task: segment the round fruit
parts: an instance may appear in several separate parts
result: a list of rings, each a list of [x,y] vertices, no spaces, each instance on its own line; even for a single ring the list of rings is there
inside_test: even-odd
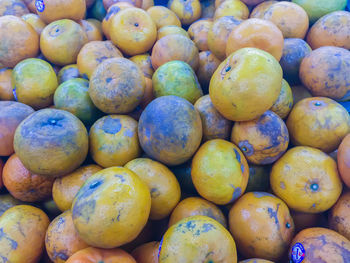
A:
[[[197,70],[196,74],[200,83],[201,87],[205,94],[208,94],[209,84],[212,76],[219,65],[220,65],[221,61],[217,58],[214,55],[211,51],[203,51],[199,53],[199,66]]]
[[[39,49],[39,36],[31,25],[27,23],[19,17],[11,16],[0,16],[0,39],[3,39],[0,43],[0,68],[9,67],[13,67],[19,62],[25,59],[37,56]]]
[[[15,100],[14,99],[14,96],[12,86],[12,74],[13,70],[8,68],[3,68],[1,69],[0,70],[0,100],[11,101]]]
[[[17,128],[20,123],[31,114],[35,111],[29,106],[18,102],[6,101],[0,101],[0,110],[1,108],[0,115],[0,156],[10,156],[14,152],[13,143],[14,135]]]
[[[222,17],[227,16],[232,16],[238,19],[246,20],[249,16],[249,10],[247,6],[242,2],[238,0],[224,0],[216,9],[215,13],[214,14],[214,20],[216,20]]]
[[[6,189],[10,192],[12,196],[19,200],[26,202],[35,202],[42,201],[50,197],[52,192],[53,179],[38,175],[33,174],[26,169],[16,154],[13,154],[7,161],[4,167],[2,178]]]
[[[266,192],[250,192],[242,196],[232,207],[229,214],[229,220],[230,230],[234,238],[237,243],[238,251],[246,257],[258,257],[275,261],[279,261],[288,248],[294,234],[294,223],[287,206],[282,200]]]
[[[12,79],[13,91],[18,101],[28,105],[36,109],[41,109],[52,105],[53,101],[53,97],[58,84],[57,76],[51,65],[47,62],[43,60],[35,58],[29,58],[31,59],[26,59],[18,63],[13,70],[12,75]]]
[[[197,100],[194,106],[198,111],[201,117],[202,124],[203,130],[203,141],[206,141],[214,139],[221,139],[228,140],[232,126],[232,122],[226,119],[217,111],[212,103],[209,95],[205,95]]]
[[[337,149],[343,139],[350,131],[350,116],[346,109],[338,103],[328,98],[316,97],[307,98],[300,101],[294,106],[287,120],[287,125],[293,145],[308,146],[316,148],[328,153]]]
[[[62,214],[56,217],[50,224],[47,230],[45,240],[46,250],[51,260],[55,263],[61,263],[66,262],[66,260],[76,252],[85,248],[89,246],[79,237],[77,232],[74,227],[71,211],[67,211]]]
[[[189,38],[182,35],[175,34],[171,34],[163,37],[156,42],[152,50],[151,61],[152,59],[152,65],[155,70],[162,65],[166,63],[174,60],[178,60],[186,62],[188,64],[195,70],[198,68],[199,62],[199,55],[198,50],[195,44]]]
[[[213,23],[212,21],[208,19],[203,19],[205,20],[199,20],[194,23],[189,27],[188,32],[189,35],[192,41],[196,44],[197,48],[201,51],[209,50],[208,45],[208,33]]]
[[[0,3],[0,16],[11,15],[19,17],[21,17],[21,16],[29,13],[29,11],[25,3],[24,4],[22,0],[2,0]]]
[[[336,163],[331,157],[317,149],[309,147],[296,147],[289,150],[273,165],[270,177],[271,187],[274,193],[287,203],[288,207],[297,211],[308,213],[319,213],[327,210],[332,207],[339,197],[342,190],[342,184],[338,174]]]
[[[2,214],[10,208],[15,206],[23,204],[23,202],[14,198],[12,195],[8,194],[4,194],[0,195],[0,216],[1,218]]]
[[[282,76],[282,70],[278,62],[273,56],[266,52],[255,48],[243,48],[230,55],[227,59],[223,61],[213,75],[210,83],[209,92],[212,102],[216,109],[227,119],[235,121],[245,121],[252,120],[259,117],[267,110],[271,108],[279,96],[281,90]],[[251,72],[255,72],[254,76]]]
[[[152,203],[151,206],[150,219],[159,220],[167,217],[178,203],[180,199],[181,195],[181,191],[180,186],[174,174],[164,165],[158,162],[145,158],[140,158],[130,161],[124,167],[129,169],[139,176],[139,177],[149,188],[151,195],[151,199]]]
[[[157,38],[157,28],[150,15],[145,11],[141,9],[133,8],[128,8],[121,11],[113,17],[110,23],[109,32],[112,42],[126,54],[129,55],[135,55],[144,53],[151,49]]]
[[[350,49],[350,13],[346,11],[337,11],[328,14],[319,19],[311,28],[307,36],[307,41],[313,49],[316,49],[323,46],[334,46],[341,47],[346,49]]]
[[[35,3],[36,8],[36,12],[44,22],[49,23],[62,19],[69,19],[77,21],[81,20],[85,17],[86,9],[86,4],[85,0],[36,0]]]
[[[252,10],[250,14],[250,18],[258,18],[263,19],[265,13],[268,9],[271,6],[276,3],[278,3],[278,1],[264,1],[259,4]]]
[[[18,205],[7,210],[0,218],[1,239],[0,240],[0,257],[5,262],[19,262],[34,263],[39,262],[41,256],[44,250],[44,245],[45,233],[49,223],[49,219],[43,211],[35,207],[27,205]]]
[[[151,206],[151,198],[149,190],[146,184],[134,173],[127,168],[119,167],[112,167],[96,173],[88,179],[79,191],[73,202],[72,209],[73,219],[74,225],[80,236],[85,242],[96,247],[109,248],[120,246],[129,242],[136,238],[147,222]]]
[[[350,64],[346,62],[350,61],[350,51],[342,48],[334,47],[322,47],[313,51],[307,56],[303,60],[300,67],[300,78],[303,83],[311,92],[313,96],[322,96],[331,98],[337,100],[341,100],[345,101],[350,99],[350,75],[346,73],[350,72]]]
[[[95,69],[90,79],[89,94],[94,104],[103,112],[113,114],[121,114],[130,112],[135,109],[140,102],[144,94],[145,86],[145,81],[143,73],[135,63],[125,58],[112,58],[104,61]]]
[[[41,175],[52,176],[60,176],[68,173],[74,170],[82,164],[86,157],[88,152],[88,138],[86,129],[79,119],[72,114],[63,110],[51,109],[43,109],[32,114],[21,123],[16,130],[14,138],[14,148],[17,155],[24,165],[30,172]]]
[[[132,5],[133,6],[140,8],[142,4],[142,0],[103,0],[103,4],[105,9],[107,10],[113,5],[120,2],[126,2]]]
[[[57,178],[54,182],[52,190],[52,196],[54,201],[57,205],[59,209],[63,212],[70,209],[72,205],[73,200],[78,191],[88,178],[102,169],[100,166],[91,164],[93,165],[82,166],[73,172],[68,174],[61,178]]]
[[[3,186],[3,181],[2,177],[3,175],[3,171],[4,163],[2,159],[0,157],[0,190]]]
[[[248,183],[249,169],[247,162],[244,156],[237,146],[227,141],[221,139],[209,140],[201,146],[195,155],[192,161],[192,167],[191,174],[194,185],[199,194],[206,199],[218,205],[223,205],[231,203],[240,197],[244,192]]]
[[[80,25],[83,29],[86,34],[87,37],[89,42],[92,41],[102,41],[103,37],[102,34],[102,30],[101,30],[93,23],[89,21],[85,20],[80,20],[79,23]]]
[[[145,76],[146,85],[144,95],[139,106],[143,109],[155,98],[153,93],[153,89],[152,80],[146,77]]]
[[[179,34],[189,38],[189,36],[186,30],[185,30],[181,27],[174,25],[167,25],[169,26],[164,26],[158,29],[157,36],[157,40],[158,40],[165,36],[173,34]]]
[[[204,262],[214,262],[221,261],[227,263],[237,263],[237,256],[235,242],[230,234],[220,223],[213,219],[206,216],[197,215],[185,218],[172,226],[167,230],[161,242],[159,252],[159,263],[167,263],[176,261],[185,263]]]
[[[62,66],[76,63],[77,57],[81,48],[88,42],[88,38],[82,27],[77,23],[71,20],[67,19],[63,19],[51,23],[45,27],[41,34],[40,39],[40,49],[43,54],[51,63]]]
[[[182,61],[170,61],[160,66],[155,72],[152,78],[153,88],[153,92],[156,97],[166,96],[170,95],[174,95],[185,99],[194,104],[199,97],[203,96],[203,92],[201,88],[196,75],[192,68],[186,63]]]
[[[36,13],[35,0],[23,0],[23,1],[26,5],[30,12],[35,13]]]
[[[300,252],[304,254],[302,262],[304,263],[325,262],[347,262],[349,257],[350,251],[350,241],[341,235],[334,231],[324,228],[308,228],[298,233],[294,238],[291,244],[289,254],[289,258],[296,259],[296,253]]]
[[[147,12],[149,14],[159,30],[161,27],[172,25],[176,26],[181,27],[181,23],[179,19],[175,13],[171,10],[163,6],[153,6],[148,9]]]
[[[135,259],[129,254],[123,250],[119,248],[111,249],[102,249],[90,247],[88,247],[77,252],[66,261],[66,263],[82,263],[80,262],[89,263],[98,263],[102,262],[107,263],[136,263]]]
[[[201,14],[201,8],[200,1],[198,0],[170,0],[168,3],[168,8],[172,10],[178,17],[183,25],[189,25],[196,21],[200,18]]]
[[[169,227],[170,227],[178,222],[183,219],[192,216],[200,215],[209,217],[217,221],[221,224],[226,228],[227,224],[226,219],[224,215],[218,207],[212,203],[204,199],[197,197],[190,197],[181,201],[175,208],[171,214],[169,221]]]
[[[150,55],[146,53],[146,54],[137,55],[130,58],[131,61],[138,65],[144,74],[145,78],[147,78],[151,79],[153,75],[154,71],[152,65],[151,57]]]
[[[200,116],[194,106],[184,99],[174,96],[164,96],[154,100],[146,107],[141,116],[139,122],[138,133],[141,146],[148,156],[169,165],[176,165],[184,163],[191,158],[199,146],[202,138],[202,126]]]
[[[348,136],[345,136],[338,149],[337,158],[338,166],[338,170],[343,181],[349,188],[350,186],[350,135],[346,135]]]
[[[239,147],[249,162],[260,165],[264,165],[273,163],[281,157],[287,149],[289,141],[289,136],[287,127],[281,118],[276,114],[271,111],[267,111],[257,119],[251,121],[241,122],[236,122],[233,127],[231,135],[231,141]]]
[[[64,67],[61,69],[60,70],[57,75],[59,85],[60,84],[68,80],[82,77],[78,69],[78,66],[75,64],[71,64],[73,65],[68,65]]]
[[[312,97],[312,96],[308,89],[306,88],[302,85],[297,85],[299,86],[293,86],[292,89],[293,98],[294,104],[295,105],[300,101],[303,99]]]
[[[138,263],[158,263],[158,258],[159,242],[153,241],[155,242],[152,242],[146,243],[140,246],[133,250],[131,254],[135,259]]]
[[[271,22],[266,20],[260,19],[253,18],[246,20],[232,30],[227,40],[226,49],[226,56],[228,56],[234,52],[240,49],[245,47],[249,47],[258,48],[265,51],[269,53],[275,57],[278,62],[281,59],[283,48],[284,41],[282,33],[278,27]]]
[[[336,204],[333,206],[331,211],[329,215],[329,224],[330,228],[336,231],[348,239],[350,238],[350,217],[348,209],[350,205],[350,192],[346,192],[342,195],[341,195]]]
[[[39,35],[40,35],[43,29],[45,28],[46,24],[42,21],[38,15],[30,13],[31,14],[26,14],[21,17],[22,19],[32,26]]]
[[[268,166],[261,166],[250,164],[249,165],[249,178],[246,190],[246,192],[264,191],[268,191],[269,190],[270,182],[270,178],[269,180],[270,174],[270,167]]]
[[[293,106],[293,96],[292,91],[288,83],[288,82],[283,79],[282,82],[282,86],[280,94],[277,100],[276,101],[270,109],[272,111],[278,115],[279,117],[283,119],[287,117]]]

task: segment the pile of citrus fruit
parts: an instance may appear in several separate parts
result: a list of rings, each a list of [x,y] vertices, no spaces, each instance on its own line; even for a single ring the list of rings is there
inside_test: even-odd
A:
[[[345,0],[303,0],[281,1],[249,0],[171,0],[166,3],[149,0],[0,0],[0,263],[249,263],[289,262],[294,263],[350,263],[350,34],[350,3]]]

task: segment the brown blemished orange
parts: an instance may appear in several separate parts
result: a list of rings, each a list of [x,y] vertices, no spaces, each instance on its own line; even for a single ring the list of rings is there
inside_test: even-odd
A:
[[[145,90],[143,97],[140,103],[141,108],[146,108],[146,107],[155,97],[153,91],[153,86],[152,79],[146,77],[145,79],[146,83]]]
[[[294,223],[288,207],[282,200],[271,194],[264,192],[249,192],[242,196],[231,208],[229,214],[229,221],[230,231],[237,244],[238,251],[246,257],[249,258],[253,257],[262,258],[278,262],[287,250],[294,234]]]
[[[284,43],[284,39],[281,31],[276,25],[269,21],[255,18],[250,19],[246,20],[232,30],[227,40],[226,49],[226,55],[228,56],[232,53],[242,48],[247,47],[252,47],[261,49],[269,53],[275,57],[278,62],[282,56],[283,49]]]
[[[185,30],[181,27],[173,25],[167,25],[169,26],[165,26],[158,29],[157,37],[157,41],[158,40],[167,35],[175,34],[179,34],[189,38],[189,36],[186,30]]]
[[[263,17],[268,8],[272,5],[276,3],[278,3],[278,1],[274,1],[268,0],[270,1],[264,1],[259,4],[252,10],[250,14],[250,18],[258,18],[263,19]]]
[[[14,99],[12,84],[12,72],[13,70],[9,68],[4,68],[0,69],[0,100],[11,101],[15,100]]]
[[[284,79],[282,81],[282,85],[280,94],[278,98],[270,109],[272,111],[277,114],[277,115],[283,119],[286,118],[292,109],[294,104],[293,103],[293,95],[292,90],[289,85],[287,81]]]
[[[22,19],[32,26],[39,35],[40,35],[43,29],[44,29],[46,25],[47,24],[43,22],[38,15],[30,13],[31,14],[26,14],[21,17]]]
[[[19,17],[21,17],[21,16],[29,13],[29,11],[27,7],[23,1],[21,0],[2,0],[0,3],[0,16],[11,15]]]
[[[147,12],[149,14],[156,25],[158,30],[159,29],[165,26],[174,25],[180,27],[181,27],[181,23],[179,19],[175,13],[171,10],[170,9],[163,6],[153,6],[148,9]]]
[[[348,136],[345,136],[340,145],[337,152],[337,157],[338,169],[341,177],[344,183],[349,187],[350,187],[350,134],[346,135]]]
[[[142,4],[142,0],[103,0],[103,5],[104,3],[105,10],[107,10],[113,5],[117,3],[124,2],[126,2],[136,7],[140,8]]]
[[[242,19],[244,20],[248,18],[249,16],[249,11],[248,7],[241,1],[239,0],[226,0],[224,1],[218,5],[214,14],[214,20],[218,19],[225,16],[232,16],[238,19]]]
[[[334,230],[348,239],[350,239],[350,216],[349,212],[350,202],[350,192],[348,191],[342,194],[335,205],[332,208],[329,214],[329,225],[330,229]]]
[[[209,50],[208,45],[208,34],[213,24],[212,20],[204,19],[196,22],[192,24],[191,25],[188,30],[188,33],[191,39],[196,45],[199,50],[200,51],[204,51]]]
[[[220,65],[221,61],[217,58],[215,56],[211,51],[203,51],[199,53],[199,66],[196,72],[198,79],[203,90],[207,91],[208,90],[210,81],[212,76],[219,65]]]
[[[81,27],[82,27],[86,34],[89,42],[92,41],[102,41],[103,39],[102,31],[93,23],[87,20],[80,20],[79,23]]]
[[[132,251],[131,255],[134,257],[137,262],[138,263],[158,263],[158,258],[159,242],[155,241],[151,242],[143,244]]]
[[[145,77],[151,79],[154,72],[152,65],[151,56],[147,53],[143,54],[142,54],[131,57],[130,60],[137,64],[143,72]]]
[[[170,0],[168,3],[168,8],[172,10],[178,17],[183,25],[189,25],[200,18],[201,14],[201,8],[200,1],[198,0]]]
[[[137,263],[133,257],[129,254],[123,250],[119,248],[109,249],[105,249],[90,247],[88,247],[77,252],[70,257],[66,262],[67,263],[97,263],[101,262],[106,263]]]

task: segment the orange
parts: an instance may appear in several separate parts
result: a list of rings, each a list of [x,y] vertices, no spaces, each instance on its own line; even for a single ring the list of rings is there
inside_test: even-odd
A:
[[[26,5],[30,12],[35,13],[36,13],[35,0],[23,0],[23,1]]]
[[[346,135],[348,136],[345,136],[338,149],[337,156],[338,169],[341,177],[344,183],[349,187],[350,185],[350,135]]]
[[[89,42],[92,41],[102,41],[103,39],[102,31],[93,23],[87,20],[80,20],[79,23],[81,27],[82,27],[86,34]]]
[[[13,145],[14,135],[17,128],[20,123],[31,114],[35,111],[29,106],[18,102],[6,101],[0,101],[0,109],[1,107],[0,116],[0,156],[10,156],[14,151]]]
[[[147,11],[147,12],[150,16],[156,25],[158,30],[159,29],[163,27],[172,25],[176,26],[181,27],[181,23],[179,19],[175,13],[171,10],[163,6],[151,6]]]
[[[0,218],[0,226],[2,237],[0,240],[0,258],[5,259],[9,262],[19,262],[34,263],[39,262],[41,256],[44,250],[44,245],[45,233],[49,223],[49,219],[43,211],[35,207],[28,205],[18,205],[7,210]]]
[[[12,71],[14,70],[7,68],[3,68],[1,69],[0,70],[0,100],[11,101],[15,100],[14,99],[14,97],[12,87]]]
[[[292,91],[287,81],[283,79],[282,81],[282,85],[280,94],[278,98],[270,109],[272,111],[278,115],[279,117],[283,119],[287,117],[293,106],[293,96]]]
[[[91,128],[89,134],[90,150],[90,154],[96,163],[103,167],[122,166],[128,162],[136,158],[141,154],[141,150],[138,139],[137,130],[137,122],[129,116],[123,115],[109,115],[97,120]]]
[[[13,70],[12,75],[12,79],[13,91],[17,101],[27,104],[35,109],[41,109],[49,106],[53,104],[53,97],[56,90],[58,86],[58,82],[56,74],[53,69],[51,65],[47,62],[43,60],[35,58],[29,58],[31,59],[26,59],[17,64]]]
[[[231,16],[224,16],[214,21],[212,26],[208,33],[208,47],[215,57],[216,57],[221,61],[225,59],[226,57],[226,46],[228,38],[232,30],[239,25],[242,21]]]
[[[305,98],[309,98],[312,97],[312,96],[309,90],[302,85],[298,85],[296,86],[292,86],[292,92],[294,104],[295,105],[301,100]]]
[[[143,10],[147,10],[152,7],[154,6],[154,0],[142,0],[142,4],[141,7]]]
[[[86,4],[85,0],[36,0],[35,3],[36,8],[36,12],[45,23],[50,23],[62,19],[69,19],[73,20],[78,21],[84,18],[86,10]]]
[[[322,214],[306,213],[301,212],[291,211],[291,214],[293,218],[295,226],[295,233],[297,233],[307,228],[314,227],[318,226],[322,221],[321,221],[323,216]]]
[[[284,38],[297,38],[304,39],[309,27],[309,20],[308,16],[306,12],[303,8],[296,4],[285,1],[281,1],[283,2],[274,3],[267,9],[262,18],[266,20],[270,21],[276,25],[280,29],[283,34]]]
[[[152,242],[146,243],[140,246],[133,250],[131,254],[135,259],[138,263],[158,263],[158,258],[159,242],[154,241]]]
[[[111,249],[102,249],[90,247],[88,247],[77,252],[70,257],[66,262],[69,263],[101,263],[99,262],[108,263],[136,263],[136,262],[133,257],[123,250],[119,248]]]
[[[167,35],[174,34],[179,34],[189,38],[189,36],[186,30],[185,30],[181,27],[173,25],[167,25],[169,26],[164,26],[158,29],[157,37],[157,41],[158,40]]]
[[[152,59],[152,65],[155,70],[159,67],[167,62],[174,60],[178,60],[186,62],[188,64],[195,70],[198,68],[199,60],[199,55],[198,50],[194,42],[189,39],[189,38],[182,35],[175,34],[171,34],[163,37],[156,42],[152,50],[151,61]]]
[[[136,7],[139,7],[140,8],[142,4],[142,0],[103,0],[103,4],[106,11],[107,10],[113,5],[120,2],[126,2]]]
[[[7,210],[12,207],[23,204],[23,202],[16,199],[10,194],[1,194],[0,197],[0,216]]]
[[[189,160],[199,147],[202,137],[202,127],[200,115],[191,103],[184,99],[176,96],[163,96],[152,101],[145,109],[142,113],[139,122],[138,133],[141,146],[148,156],[167,165],[179,165]]]
[[[6,189],[10,192],[12,196],[19,200],[26,202],[35,202],[42,201],[50,197],[52,192],[53,179],[38,175],[33,174],[26,169],[16,154],[13,154],[7,161],[4,167],[2,178]]]
[[[3,175],[3,171],[4,163],[2,159],[0,157],[0,190],[3,186],[3,181],[2,177]]]
[[[265,13],[271,5],[272,5],[279,2],[277,1],[263,1],[255,7],[254,8],[251,12],[250,14],[250,18],[258,18],[263,19]],[[244,0],[242,1],[246,2]]]
[[[44,29],[46,25],[47,24],[43,22],[38,15],[30,13],[31,14],[26,14],[21,17],[22,19],[32,26],[39,35],[40,35],[43,29]]]
[[[333,206],[341,194],[342,188],[342,184],[338,174],[336,163],[331,157],[317,149],[309,147],[303,147],[299,146],[289,150],[273,165],[270,177],[271,188],[275,194],[285,201],[290,208],[300,212],[311,213],[319,213],[327,210]]]
[[[54,109],[43,109],[32,114],[21,123],[16,130],[14,138],[14,148],[17,155],[24,165],[30,172],[41,175],[50,176],[61,176],[74,170],[82,164],[86,157],[88,152],[88,138],[86,129],[81,121],[72,114],[66,111]]]
[[[350,205],[350,192],[344,192],[340,197],[337,202],[332,208],[330,213],[329,214],[329,225],[331,229],[336,231],[348,239],[350,238],[350,225],[349,221],[350,217],[348,209]]]
[[[216,139],[205,142],[199,149],[193,158],[192,162],[191,175],[194,186],[200,195],[207,200],[219,205],[223,205],[234,202],[237,199],[244,193],[248,182],[249,172],[249,168],[246,159],[237,146],[227,141],[220,139]]]
[[[154,237],[155,236],[153,230],[154,222],[149,220],[148,220],[145,226],[140,233],[133,241],[128,243],[128,244],[122,246],[121,248],[124,249],[130,253],[131,252],[136,248],[141,245],[151,241]],[[161,221],[153,221],[159,223]]]
[[[52,195],[53,199],[57,206],[62,212],[66,211],[70,209],[74,198],[77,193],[86,180],[94,174],[102,169],[99,165],[90,164],[92,165],[83,166],[79,168],[73,172],[66,175],[64,177],[55,179],[52,190]]]
[[[212,19],[214,17],[215,9],[215,0],[206,0],[199,2],[201,3],[201,7],[202,11],[201,18],[206,19]]]
[[[198,0],[170,0],[168,3],[168,8],[172,10],[178,17],[183,25],[189,25],[200,18],[201,16],[201,8],[200,1]]]
[[[27,58],[34,57],[38,54],[39,50],[39,36],[31,25],[20,18],[13,16],[0,16],[0,39],[3,39],[0,43],[0,68],[9,67],[13,67],[19,62]]]
[[[124,167],[129,169],[139,176],[139,177],[149,188],[151,195],[151,204],[150,219],[159,220],[167,217],[176,206],[180,200],[181,195],[181,191],[180,186],[174,174],[164,165],[160,163],[147,158],[140,158],[130,161]]]
[[[221,61],[217,58],[214,55],[211,51],[203,51],[199,53],[199,66],[196,73],[201,86],[205,94],[208,93],[209,85],[212,76],[219,65],[220,65]]]
[[[294,106],[287,120],[287,126],[290,133],[291,139],[294,145],[311,146],[319,149],[327,153],[336,150],[345,136],[350,132],[350,117],[346,109],[338,103],[328,98],[316,97],[307,98],[300,101]]]
[[[133,172],[127,168],[119,167],[111,167],[96,173],[87,180],[75,197],[72,207],[72,212],[74,225],[80,236],[85,242],[95,247],[106,248],[111,248],[120,246],[129,242],[136,238],[146,224],[149,216],[151,205],[151,198],[149,190],[146,184]]]
[[[122,53],[113,45],[111,41],[91,41],[83,46],[80,51],[77,57],[77,64],[80,74],[89,79],[91,78],[92,74],[99,64],[100,64],[105,60],[110,58],[123,57]]]
[[[109,28],[109,32],[112,42],[126,54],[130,56],[144,53],[151,49],[156,40],[157,36],[157,28],[150,15],[145,11],[141,9],[133,8],[128,8],[121,11],[112,18]]]
[[[191,25],[188,30],[188,33],[191,39],[196,45],[199,50],[202,51],[208,50],[208,33],[210,29],[212,26],[213,22],[210,20],[202,19],[204,20],[199,20],[192,24]]]
[[[323,46],[334,46],[341,47],[346,49],[350,49],[350,13],[346,11],[336,11],[328,14],[319,19],[311,28],[307,36],[307,41],[312,48],[316,49]]]
[[[242,2],[238,0],[226,0],[224,1],[218,5],[214,14],[214,20],[218,19],[225,16],[232,16],[236,18],[236,19],[240,19],[244,20],[248,18],[249,16],[249,10],[247,6]]]
[[[130,58],[130,60],[138,65],[144,74],[145,77],[151,79],[154,72],[152,65],[151,56],[147,53],[145,54],[137,55]]]
[[[124,58],[112,58],[104,61],[95,69],[90,79],[89,94],[95,106],[105,113],[121,114],[130,112],[136,108],[140,103],[144,94],[145,87],[146,85],[143,73],[139,67],[133,62]]]
[[[226,218],[222,212],[217,206],[210,202],[204,199],[197,197],[190,197],[181,201],[175,208],[171,214],[169,221],[169,227],[170,227],[178,222],[183,219],[192,216],[200,215],[209,217],[217,221],[221,224],[226,228],[227,226]]]
[[[89,246],[83,241],[82,241],[74,227],[72,218],[72,214],[70,210],[63,213],[58,216],[52,221],[48,227],[46,234],[45,240],[46,250],[51,260],[55,263],[61,263],[66,262],[66,260],[76,252],[85,248]]]
[[[329,229],[316,227],[306,229],[298,233],[294,238],[291,244],[289,252],[289,258],[293,258],[293,254],[295,255],[300,250],[300,243],[302,246],[304,251],[305,251],[303,260],[302,261],[303,263],[326,262],[336,262],[343,263],[348,262],[349,255],[350,251],[350,241],[341,235],[334,231]]]
[[[231,135],[231,141],[239,147],[249,162],[255,164],[264,165],[273,163],[281,157],[287,149],[289,141],[289,135],[287,127],[281,118],[276,114],[271,111],[266,111],[263,115],[256,119],[251,121],[236,122],[233,127]]]
[[[66,81],[71,79],[78,78],[82,77],[78,69],[78,67],[76,64],[72,64],[61,68],[57,75],[58,81],[59,85],[60,84]]]
[[[215,107],[225,118],[235,121],[247,121],[255,119],[262,115],[266,110],[270,109],[278,98],[281,90],[282,76],[282,70],[277,60],[271,55],[265,51],[254,48],[243,48],[230,55],[222,62],[213,75],[210,83],[209,92],[212,102]]]
[[[212,103],[209,95],[205,95],[198,99],[194,105],[198,111],[201,117],[203,130],[203,141],[206,141],[214,139],[221,139],[228,140],[232,126],[232,122],[226,119],[217,111]]]
[[[294,234],[294,223],[287,206],[282,200],[271,194],[263,192],[250,192],[242,196],[230,209],[229,218],[230,231],[237,244],[238,251],[248,258],[255,257],[262,258],[274,261],[279,261],[288,248]]]
[[[350,61],[350,51],[342,48],[328,46],[330,47],[321,47],[313,51],[307,56],[303,60],[300,67],[299,75],[303,85],[309,89],[313,96],[324,96],[333,99],[347,101],[350,97],[350,76],[348,73],[350,69],[350,64],[346,62]]]
[[[242,23],[233,29],[228,38],[226,48],[226,55],[228,56],[232,53],[242,48],[247,47],[252,47],[261,49],[269,53],[275,57],[278,62],[282,55],[284,41],[282,33],[277,26],[275,26],[272,22],[265,20],[252,18],[242,22]]]
[[[144,95],[139,106],[143,109],[145,109],[148,104],[155,98],[153,92],[152,80],[148,78],[145,78],[146,84]]]
[[[102,32],[102,22],[94,18],[89,18],[85,20],[91,23],[101,32]]]
[[[21,16],[29,13],[29,11],[25,3],[21,0],[2,0],[0,3],[0,16],[12,15],[14,16],[21,17]]]
[[[187,263],[214,262],[237,263],[237,255],[235,242],[230,234],[220,223],[213,219],[206,216],[197,215],[185,218],[172,226],[167,230],[160,244],[159,263],[180,262]]]

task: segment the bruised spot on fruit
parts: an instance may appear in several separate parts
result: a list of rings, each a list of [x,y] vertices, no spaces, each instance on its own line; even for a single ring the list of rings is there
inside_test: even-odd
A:
[[[239,198],[242,193],[242,189],[240,187],[236,187],[238,188],[235,188],[233,194],[232,193],[232,197],[230,201],[231,202],[232,202]],[[235,187],[231,184],[229,185],[233,188]]]
[[[105,120],[102,127],[103,131],[109,134],[114,134],[118,133],[121,129],[122,127],[121,123],[119,119],[115,119],[109,116],[105,119]]]
[[[285,184],[285,183],[281,181],[280,183],[280,187],[283,189],[286,189]]]
[[[127,128],[124,132],[124,135],[128,137],[132,138],[134,134],[133,131],[132,131],[128,129]]]
[[[12,251],[13,250],[16,250],[18,245],[17,242],[9,237],[8,236],[5,232],[4,234],[3,228],[0,228],[0,241],[3,240],[8,240],[6,241],[10,242]],[[7,262],[6,260],[5,262]]]
[[[121,10],[120,7],[116,6],[111,6],[111,7],[107,13],[105,17],[105,20],[108,21],[112,15],[116,14]]]
[[[55,260],[59,258],[60,259],[65,261],[68,260],[69,256],[68,256],[63,252],[62,251],[58,252],[55,250],[53,252],[53,260]]]
[[[5,11],[2,15],[3,16],[8,15],[12,15],[16,16],[17,15],[16,12],[16,6],[20,8],[18,9],[25,9],[23,10],[27,9],[27,7],[24,3],[20,2],[15,2],[10,5],[6,6],[6,10]]]
[[[277,207],[275,211],[271,208],[269,207],[267,210],[270,217],[270,218],[274,218],[275,222],[276,225],[279,230],[280,227],[278,217],[278,211],[280,204],[277,204]]]
[[[214,229],[216,229],[216,227],[212,224],[208,223],[204,223],[206,224],[203,224],[202,228],[202,232],[205,233],[210,231]]]
[[[266,192],[253,192],[254,197],[258,198],[267,197],[275,197],[271,194]]]
[[[95,210],[96,205],[96,201],[94,200],[90,200],[86,202],[82,202],[81,204],[75,204],[72,211],[73,219],[80,217],[85,220],[86,223],[88,223]]]
[[[120,179],[122,183],[126,181],[123,175],[116,174],[115,177]]]
[[[157,188],[153,188],[150,190],[151,196],[151,198],[156,198],[160,196],[160,193],[158,189]]]
[[[239,163],[241,163],[241,157],[238,151],[234,148],[235,155],[237,160],[238,160]]]
[[[60,25],[54,25],[51,29],[49,33],[50,36],[52,37],[56,37],[63,33],[64,31],[62,33],[62,28],[61,30]]]
[[[250,156],[254,153],[254,149],[252,145],[247,141],[249,140],[243,140],[245,141],[240,141],[238,144],[239,147],[243,152],[246,156]]]

